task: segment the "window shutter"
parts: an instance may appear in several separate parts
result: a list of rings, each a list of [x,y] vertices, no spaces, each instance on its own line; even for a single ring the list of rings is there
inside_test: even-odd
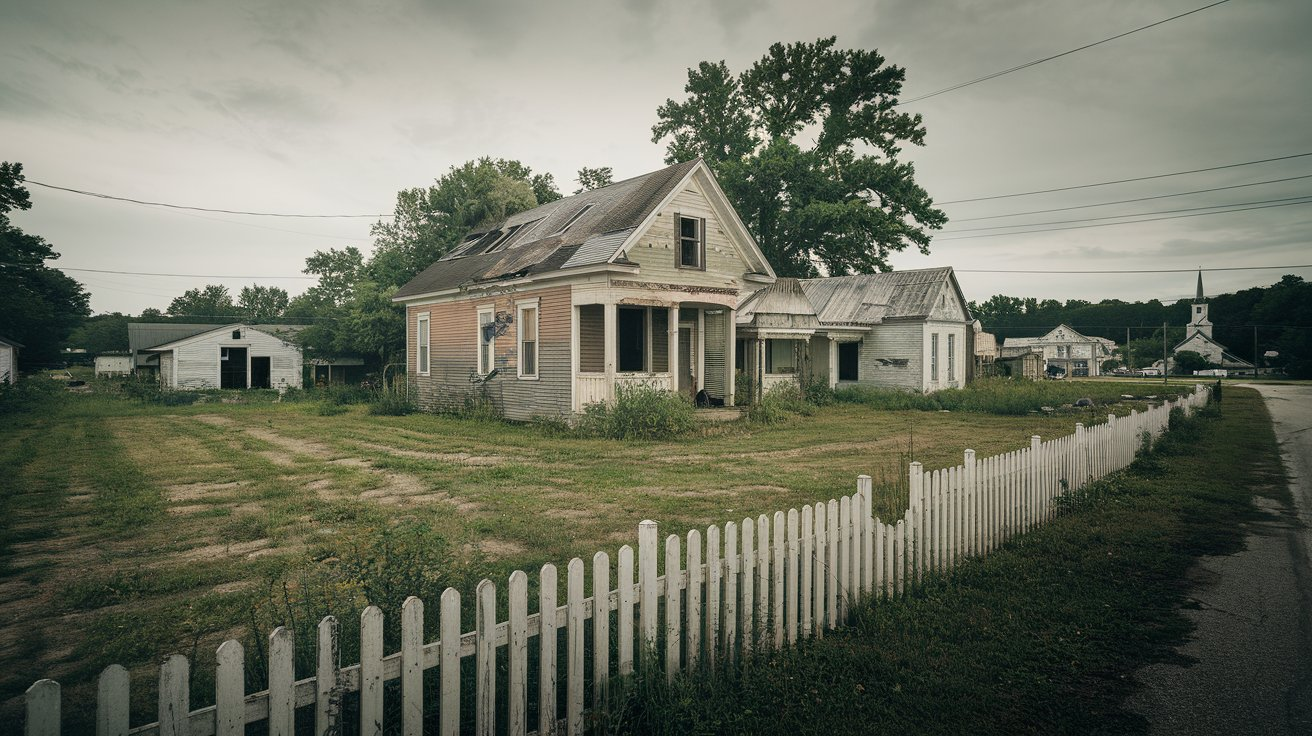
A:
[[[699,260],[701,270],[706,271],[706,218],[699,218],[700,257]]]
[[[681,223],[681,214],[677,211],[673,213],[673,220],[674,258],[676,268],[682,267],[682,246]]]

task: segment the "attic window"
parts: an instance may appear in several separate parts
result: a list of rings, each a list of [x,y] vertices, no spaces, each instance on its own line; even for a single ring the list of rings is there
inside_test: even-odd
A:
[[[698,218],[684,217],[676,213],[674,220],[676,225],[678,267],[705,270],[705,218]]]
[[[586,205],[573,215],[569,219],[554,235],[559,235],[564,233],[571,227],[587,212],[595,206],[591,203]]]
[[[238,330],[232,330],[232,340],[241,340],[241,332],[238,328]]]
[[[487,250],[488,253],[499,249],[508,243],[513,236],[518,232],[523,225],[516,225],[507,229],[504,234],[493,243]]]

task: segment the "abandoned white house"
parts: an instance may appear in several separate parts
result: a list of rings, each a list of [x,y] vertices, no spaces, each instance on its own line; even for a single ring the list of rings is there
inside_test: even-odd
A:
[[[741,357],[738,367],[753,379],[753,384],[767,390],[784,381],[820,381],[833,388],[852,385],[894,388],[923,392],[964,385],[973,366],[973,322],[951,267],[808,279],[780,279],[747,298],[737,318]]]
[[[1253,363],[1244,360],[1228,352],[1225,347],[1213,339],[1213,325],[1208,316],[1208,304],[1206,300],[1200,270],[1198,274],[1195,300],[1191,305],[1191,319],[1186,328],[1186,338],[1171,349],[1172,357],[1186,351],[1198,353],[1215,366],[1236,371],[1252,371],[1254,367]]]
[[[1068,377],[1100,376],[1102,362],[1112,357],[1116,347],[1115,342],[1106,338],[1085,336],[1066,324],[1062,324],[1040,337],[1005,338],[1001,350],[1000,358],[1006,359],[1020,356],[1030,352],[1040,352],[1044,360],[1044,371],[1059,372]]]
[[[755,389],[809,375],[831,383],[856,382],[928,390],[965,381],[968,314],[950,269],[806,280],[778,279],[704,162],[694,160],[538,206],[475,233],[400,289],[393,299],[406,305],[408,373],[422,407],[435,410],[480,394],[511,419],[569,415],[594,402],[612,400],[621,385],[645,385],[692,395],[704,390],[711,403],[733,404],[738,372],[753,378]]]
[[[151,323],[133,323],[128,326],[133,359],[138,371],[157,373],[160,383],[167,388],[192,389],[299,388],[302,384],[302,350],[290,340],[302,326],[292,325],[194,325]]]
[[[17,382],[18,374],[18,368],[17,359],[19,351],[23,346],[17,342],[0,337],[0,383],[6,382],[13,384]]]

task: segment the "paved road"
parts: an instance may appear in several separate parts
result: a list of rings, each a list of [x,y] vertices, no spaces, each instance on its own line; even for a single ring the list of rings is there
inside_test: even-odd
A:
[[[1248,526],[1245,551],[1226,557],[1202,557],[1190,574],[1196,586],[1190,595],[1200,608],[1185,611],[1197,626],[1191,641],[1178,649],[1180,653],[1197,661],[1192,664],[1157,664],[1140,670],[1136,677],[1145,688],[1131,700],[1130,707],[1148,717],[1153,734],[1217,734],[1312,735],[1312,386],[1255,386],[1262,394],[1273,417],[1294,499],[1294,507],[1262,497],[1254,499],[1266,517]]]

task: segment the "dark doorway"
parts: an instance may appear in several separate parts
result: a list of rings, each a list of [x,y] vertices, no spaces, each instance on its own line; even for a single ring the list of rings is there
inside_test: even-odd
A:
[[[859,343],[855,342],[838,343],[838,381],[856,381],[859,377]]]
[[[220,387],[224,389],[242,389],[247,388],[247,348],[222,347],[220,351]]]
[[[250,368],[251,374],[250,387],[267,389],[271,387],[271,367],[270,363],[271,359],[269,356],[252,356],[250,359]]]
[[[617,312],[618,365],[617,370],[621,372],[639,372],[646,371],[646,338],[645,329],[646,313],[645,309],[619,308]]]

